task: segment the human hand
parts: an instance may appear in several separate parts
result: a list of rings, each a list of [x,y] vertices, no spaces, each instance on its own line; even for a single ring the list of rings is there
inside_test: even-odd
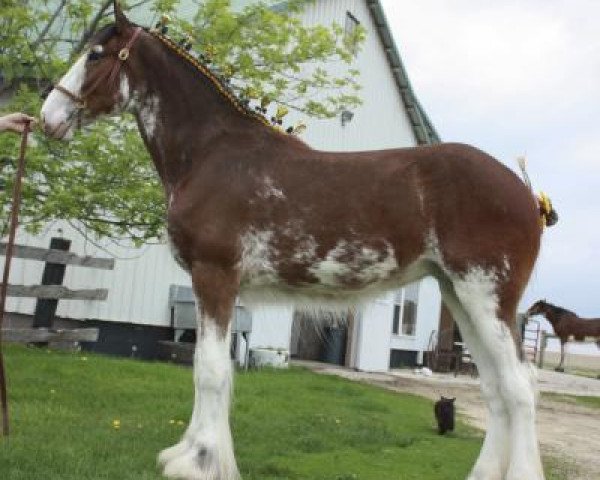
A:
[[[11,131],[17,133],[21,133],[24,131],[25,125],[28,122],[32,124],[37,123],[35,118],[22,113],[16,112],[4,116],[0,116],[0,132],[5,131]]]

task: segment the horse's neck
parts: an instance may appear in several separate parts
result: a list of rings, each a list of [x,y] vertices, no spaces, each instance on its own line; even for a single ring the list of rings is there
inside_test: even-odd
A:
[[[573,313],[565,309],[551,305],[547,305],[545,315],[547,319],[552,325],[556,325],[563,319],[565,315],[569,315],[570,314],[574,315]]]
[[[560,315],[558,310],[549,305],[547,305],[544,311],[544,315],[549,322],[554,325],[559,319]]]
[[[137,90],[137,99],[134,110],[142,136],[154,162],[166,190],[170,192],[180,179],[188,175],[192,166],[201,162],[205,152],[214,149],[216,139],[230,146],[235,145],[236,137],[251,129],[265,129],[264,125],[246,117],[233,106],[230,101],[220,94],[213,84],[181,59],[174,58],[167,64],[157,64],[151,74]],[[228,136],[231,141],[223,141]]]

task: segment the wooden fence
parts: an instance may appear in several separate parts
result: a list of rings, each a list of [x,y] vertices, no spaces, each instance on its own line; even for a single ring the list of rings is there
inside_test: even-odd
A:
[[[33,322],[33,329],[3,329],[3,336],[8,341],[26,343],[69,342],[76,342],[80,341],[93,342],[98,339],[98,329],[90,329],[56,330],[52,328],[59,300],[106,300],[109,291],[105,288],[89,289],[71,289],[62,285],[65,271],[67,265],[97,269],[114,270],[115,260],[89,256],[81,256],[69,251],[71,241],[60,238],[52,238],[49,249],[44,248],[20,245],[15,245],[13,252],[14,257],[45,262],[41,285],[20,285],[8,284],[7,289],[7,296],[16,297],[28,297],[37,299]],[[0,255],[5,255],[6,249],[6,243],[0,243]]]

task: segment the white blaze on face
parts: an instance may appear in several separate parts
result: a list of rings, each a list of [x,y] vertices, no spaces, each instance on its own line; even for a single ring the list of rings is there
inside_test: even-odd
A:
[[[43,105],[41,111],[41,117],[45,131],[49,135],[59,139],[68,138],[72,136],[75,126],[75,115],[77,106],[73,99],[53,88]],[[63,77],[58,84],[78,97],[81,93],[81,88],[85,77],[87,54],[83,54]]]

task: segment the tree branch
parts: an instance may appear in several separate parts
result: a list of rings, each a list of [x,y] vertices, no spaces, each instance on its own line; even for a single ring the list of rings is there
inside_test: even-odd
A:
[[[35,51],[47,34],[62,10],[66,4],[66,0],[61,0],[60,4],[59,4],[51,17],[38,36],[38,37],[31,45],[32,51]]]
[[[99,23],[102,20],[104,12],[112,5],[113,1],[111,0],[105,0],[101,6],[99,10],[93,18],[88,29],[84,33],[78,44],[76,45],[71,53],[71,58],[75,57],[82,52],[85,47],[87,43],[94,34],[95,33]]]

